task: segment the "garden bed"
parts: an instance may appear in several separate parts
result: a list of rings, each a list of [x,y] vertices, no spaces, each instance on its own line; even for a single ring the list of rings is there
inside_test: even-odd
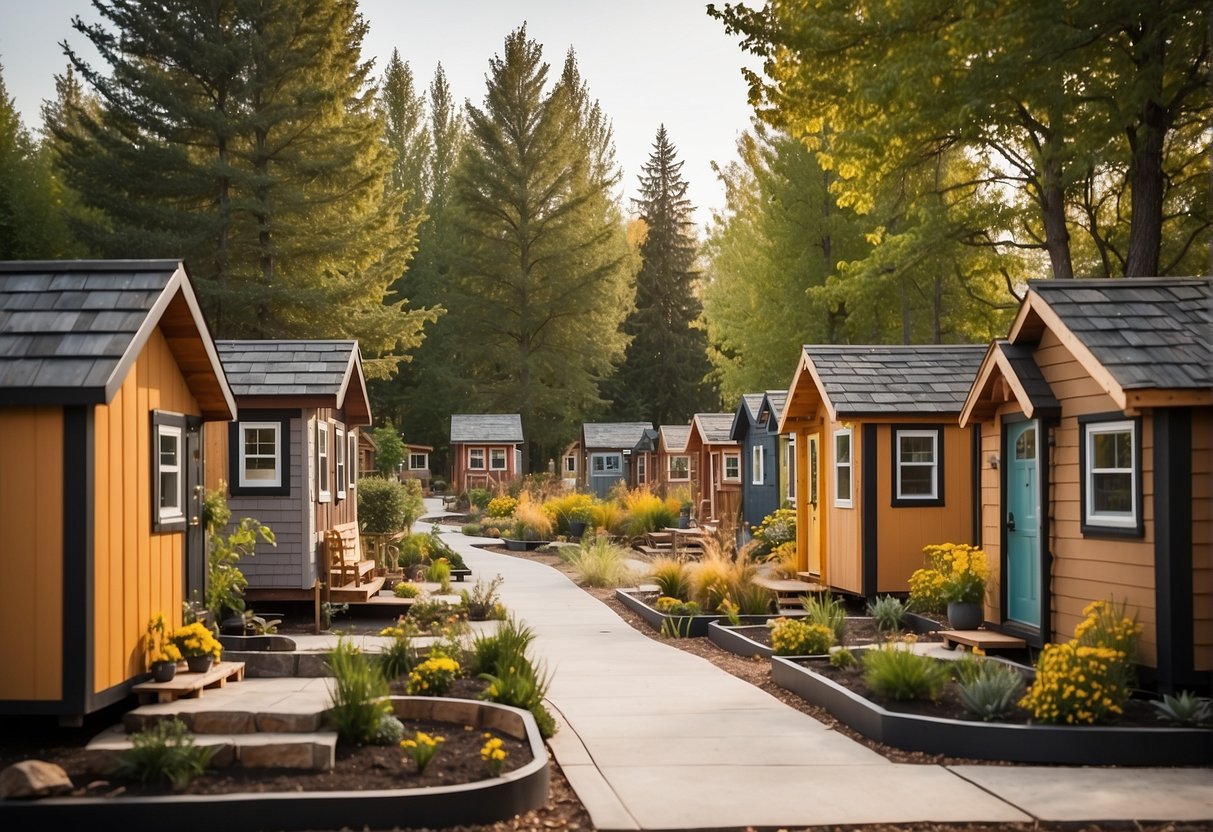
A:
[[[615,590],[615,597],[624,605],[639,615],[657,632],[669,632],[672,627],[683,637],[704,637],[709,635],[709,625],[713,622],[723,622],[727,617],[721,614],[703,614],[692,616],[671,615],[657,610],[653,605],[660,596],[658,592],[654,591],[627,588]],[[740,616],[743,622],[750,625],[762,626],[767,621],[782,617],[800,617],[804,614],[797,610],[765,615]]]
[[[871,740],[911,751],[976,759],[1049,764],[1150,766],[1171,765],[1207,765],[1213,762],[1213,729],[1166,727],[1157,721],[1148,702],[1133,698],[1121,725],[1057,726],[1030,722],[1025,712],[1011,720],[987,723],[965,715],[958,701],[946,693],[937,703],[881,701],[867,691],[858,672],[833,669],[825,659],[772,657],[772,679],[779,686],[828,711],[834,717]]]
[[[739,625],[730,625],[723,621],[711,622],[707,628],[709,639],[719,647],[742,656],[757,656],[769,658],[773,655],[769,627],[765,621],[746,621]],[[850,648],[880,643],[883,639],[870,617],[862,616],[846,616],[846,632],[842,646]],[[940,638],[931,631],[921,634],[918,640],[940,642]]]

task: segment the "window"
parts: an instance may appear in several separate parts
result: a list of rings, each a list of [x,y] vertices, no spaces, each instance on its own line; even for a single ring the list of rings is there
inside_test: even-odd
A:
[[[753,485],[762,485],[765,479],[764,462],[764,447],[755,445],[752,449],[752,475],[751,480]]]
[[[795,437],[790,437],[786,447],[787,488],[786,486],[787,499],[794,504],[796,499],[797,475],[796,452],[796,442]]]
[[[1096,532],[1110,530],[1134,534],[1143,533],[1139,506],[1140,476],[1140,452],[1137,420],[1098,421],[1093,419],[1086,422],[1080,419],[1083,520],[1083,530]]]
[[[617,453],[597,453],[591,455],[591,475],[595,477],[618,477],[622,472],[622,455]]]
[[[153,413],[153,451],[155,466],[153,532],[181,531],[185,529],[185,512],[184,417],[158,413]]]
[[[325,421],[318,419],[316,423],[316,466],[317,502],[328,502],[331,498],[329,471],[329,424]]]
[[[335,482],[338,499],[344,499],[346,495],[346,445],[344,428],[336,427],[334,441],[336,456]]]
[[[740,453],[723,453],[723,481],[730,482],[740,482],[741,478],[740,463]]]
[[[849,428],[834,432],[834,462],[835,506],[849,508],[853,507],[852,494],[852,432]]]
[[[352,491],[355,487],[357,474],[357,435],[351,430],[347,438],[348,440],[347,465],[348,489]]]
[[[282,461],[280,445],[281,424],[277,422],[240,422],[238,428],[239,446],[239,462],[238,469],[239,485],[243,488],[279,488],[282,484]]]
[[[637,483],[642,484],[646,482],[646,466],[647,454],[642,454],[636,455],[636,465]]]
[[[689,470],[689,456],[685,455],[674,455],[669,458],[669,480],[674,481],[687,481],[690,479]]]
[[[575,474],[577,470],[577,457],[574,455],[569,455],[564,458],[564,469],[566,473]]]
[[[894,491],[892,501],[893,506],[943,505],[943,488],[940,472],[942,468],[942,428],[937,426],[916,426],[893,431],[893,475]]]
[[[490,451],[490,470],[499,471],[504,471],[507,467],[507,458],[506,449],[500,448],[492,448]]]
[[[410,453],[409,458],[409,466],[410,470],[428,470],[428,453]]]
[[[485,450],[482,448],[470,448],[468,451],[468,468],[475,470],[485,470]]]
[[[809,442],[809,454],[808,469],[810,500],[811,504],[816,507],[819,499],[818,452],[819,440],[814,436]],[[792,469],[795,470],[794,464]]]

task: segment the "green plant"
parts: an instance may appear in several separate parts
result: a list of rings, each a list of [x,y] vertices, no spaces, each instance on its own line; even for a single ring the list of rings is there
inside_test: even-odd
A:
[[[477,522],[473,522],[462,525],[460,529],[462,535],[476,537],[481,536],[484,531],[484,526]]]
[[[243,615],[245,632],[257,635],[268,635],[277,633],[278,625],[282,623],[282,619],[267,619],[262,616],[256,615],[254,611],[250,609],[246,609]]]
[[[409,674],[406,690],[409,695],[426,696],[441,696],[448,692],[453,685],[460,672],[460,665],[453,657],[442,655],[432,656],[414,667]]]
[[[425,511],[423,487],[419,479],[407,479],[401,483],[404,489],[404,495],[403,530],[409,531]]]
[[[660,556],[652,560],[649,566],[649,577],[652,582],[657,585],[660,595],[672,597],[685,600],[689,598],[691,593],[690,575],[684,562],[668,556]]]
[[[321,623],[322,629],[327,630],[331,627],[334,617],[339,614],[347,612],[349,608],[348,602],[336,603],[326,601],[321,604]]]
[[[500,775],[508,756],[503,740],[489,733],[483,733],[483,737],[486,741],[480,751],[480,756],[491,776],[496,777]]]
[[[904,623],[906,611],[904,602],[899,598],[889,595],[875,598],[867,604],[867,613],[873,618],[873,622],[879,632],[886,634],[892,634],[900,631]]]
[[[437,754],[441,745],[445,740],[443,736],[432,735],[418,730],[413,738],[403,740],[399,743],[409,754],[413,759],[418,774],[422,774],[427,766]]]
[[[962,704],[968,712],[986,721],[1002,717],[1011,711],[1024,690],[1025,682],[1021,673],[1009,665],[989,660],[976,660],[972,667],[961,670],[962,678],[957,679],[957,693]]]
[[[360,478],[356,488],[358,518],[362,532],[377,534],[392,534],[406,529],[406,517],[408,497],[404,484],[393,479],[373,476]]]
[[[414,602],[408,610],[407,616],[422,631],[434,632],[444,627],[450,626],[466,619],[466,611],[460,606],[455,606],[443,600],[426,600],[422,599]]]
[[[477,634],[473,639],[471,647],[472,662],[478,673],[498,674],[513,656],[523,656],[535,637],[534,631],[510,615],[494,634]]]
[[[659,631],[660,637],[674,639],[689,638],[693,624],[693,618],[690,616],[683,616],[679,617],[671,617],[663,620]]]
[[[499,620],[504,618],[504,608],[500,602],[498,589],[503,580],[502,575],[496,575],[487,583],[481,578],[477,579],[470,592],[466,590],[461,591],[463,605],[470,621]]]
[[[1161,700],[1150,702],[1158,718],[1180,726],[1196,727],[1213,721],[1213,700],[1200,697],[1191,691],[1184,691],[1177,695],[1165,694]]]
[[[379,666],[344,636],[339,636],[336,646],[326,654],[326,663],[334,678],[331,694],[331,705],[327,713],[327,720],[343,741],[358,744],[366,743],[374,736],[383,714],[390,712],[390,705],[387,699],[390,687]]]
[[[453,569],[467,569],[466,565],[461,556],[441,539],[441,527],[436,523],[431,526],[426,545],[427,556],[431,561],[440,558],[445,558]]]
[[[950,678],[951,672],[947,666],[939,661],[916,653],[909,646],[895,642],[889,642],[879,647],[865,650],[862,655],[865,683],[879,696],[897,700],[913,700],[928,699],[935,702]]]
[[[450,593],[451,589],[450,585],[451,569],[450,563],[444,558],[438,558],[431,562],[427,568],[425,577],[428,582],[436,583],[440,584],[440,593],[445,595]]]
[[[694,601],[684,601],[672,596],[663,596],[658,598],[654,605],[656,610],[665,614],[678,617],[687,616],[699,616],[702,612],[700,605]]]
[[[209,542],[205,602],[212,626],[217,629],[219,622],[229,615],[241,615],[245,608],[244,591],[247,586],[247,579],[239,567],[241,558],[253,557],[258,539],[276,547],[276,539],[271,529],[250,517],[244,517],[228,532],[231,512],[226,503],[226,483],[221,480],[217,488],[207,492],[204,499],[203,514]]]
[[[431,534],[418,532],[403,537],[398,544],[399,553],[396,561],[400,567],[405,568],[421,564],[427,560],[431,542]]]
[[[122,752],[117,762],[117,771],[122,776],[136,779],[145,783],[166,782],[175,792],[184,789],[194,778],[203,774],[218,748],[197,746],[194,738],[182,720],[174,718],[159,720],[149,727],[131,736],[131,748]]]
[[[482,510],[486,510],[492,495],[487,489],[479,488],[469,488],[466,495],[469,505]]]
[[[220,658],[222,653],[222,646],[210,629],[200,622],[196,622],[182,626],[175,630],[170,639],[182,656],[186,658],[211,655],[217,662]]]
[[[370,741],[372,744],[385,746],[392,745],[397,745],[403,740],[405,732],[404,724],[400,719],[389,713],[383,713]]]
[[[401,581],[394,584],[392,590],[395,597],[402,598],[415,598],[419,596],[421,592],[420,588],[411,582]]]
[[[770,638],[773,652],[777,655],[785,656],[794,655],[824,655],[832,645],[834,636],[831,628],[823,624],[782,617],[769,622]]]
[[[574,569],[576,582],[580,585],[594,587],[618,587],[634,583],[634,575],[627,563],[628,551],[613,543],[605,536],[588,537],[581,542],[579,548],[568,551],[569,547],[561,554],[568,557],[568,562]]]
[[[846,623],[846,608],[842,599],[834,596],[827,592],[817,592],[801,597],[801,603],[810,623],[826,626],[832,631],[835,643],[841,644],[845,643]]]
[[[796,542],[796,510],[789,508],[780,508],[765,517],[759,526],[752,527],[753,538],[758,544],[755,556],[763,556],[768,555],[777,548],[782,545]]]
[[[829,664],[833,667],[841,669],[847,669],[856,665],[857,661],[854,655],[849,649],[842,647],[837,647],[830,650],[829,655]]]
[[[515,634],[498,645],[500,651],[495,658],[494,672],[480,672],[479,677],[489,683],[482,695],[484,699],[502,704],[525,709],[532,713],[543,737],[548,739],[555,734],[555,720],[543,704],[552,676],[542,664],[536,665],[527,654],[527,648],[533,635],[530,631],[515,625]]]
[[[982,549],[966,544],[945,543],[929,545],[923,549],[928,565],[912,573],[909,582],[909,608],[922,612],[939,614],[944,612],[948,603],[954,602],[969,603],[981,603],[985,598],[985,582],[988,571],[986,555]]]
[[[382,476],[393,476],[404,460],[405,450],[401,437],[390,421],[370,432],[376,448],[375,455],[376,466]],[[357,487],[361,488],[361,481]]]
[[[396,625],[382,629],[378,635],[393,639],[378,654],[381,673],[388,680],[396,679],[408,673],[416,663],[416,652],[413,646],[413,640],[418,633],[416,625],[407,618],[402,617]]]
[[[771,614],[774,598],[770,590],[750,580],[732,588],[729,597],[726,601],[736,606],[742,615],[762,615]]]

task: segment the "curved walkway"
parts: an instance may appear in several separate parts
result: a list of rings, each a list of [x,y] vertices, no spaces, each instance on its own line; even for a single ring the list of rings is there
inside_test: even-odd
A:
[[[558,571],[538,563],[476,548],[474,539],[450,530],[443,538],[464,557],[477,579],[503,575],[500,593],[506,606],[537,633],[533,649],[554,675],[547,697],[562,726],[549,745],[598,830],[676,830],[921,822],[1110,821],[1213,821],[1213,773],[1208,769],[1130,769],[978,765],[956,766],[896,764],[702,659],[639,633]],[[442,516],[439,501],[426,501],[430,520]]]

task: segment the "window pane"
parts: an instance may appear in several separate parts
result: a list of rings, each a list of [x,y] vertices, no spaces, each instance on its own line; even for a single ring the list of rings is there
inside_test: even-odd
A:
[[[933,468],[929,466],[905,466],[900,469],[901,486],[900,490],[901,496],[931,496],[933,489]]]
[[[1127,434],[1113,433],[1092,433],[1091,438],[1093,453],[1093,467],[1097,469],[1106,469],[1126,467],[1118,464],[1117,453],[1118,437]]]
[[[1132,511],[1132,473],[1099,473],[1093,474],[1093,503],[1095,512],[1105,512],[1128,513]]]
[[[929,436],[900,436],[900,458],[903,463],[932,463],[934,459],[934,438]]]
[[[841,467],[837,469],[837,489],[838,491],[837,498],[841,500],[847,500],[851,499],[851,471],[849,467]]]
[[[176,508],[180,506],[179,496],[179,476],[177,472],[162,471],[160,475],[160,509],[167,509]]]
[[[1015,450],[1015,458],[1021,460],[1032,460],[1036,458],[1036,432],[1034,428],[1026,431],[1020,435],[1016,441]]]
[[[850,445],[851,435],[839,435],[835,437],[836,441],[836,462],[839,464],[848,464],[851,460]]]
[[[165,434],[160,435],[160,464],[163,466],[176,466],[178,463],[178,441],[176,436]]]

